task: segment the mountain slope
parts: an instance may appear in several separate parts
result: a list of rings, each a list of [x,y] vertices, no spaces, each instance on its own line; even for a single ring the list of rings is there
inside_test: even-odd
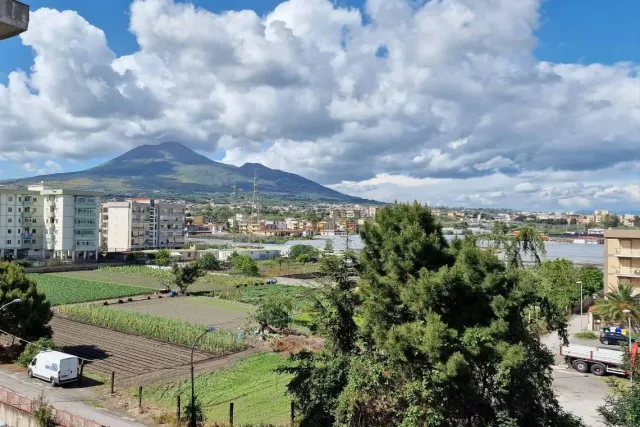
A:
[[[267,197],[277,199],[304,199],[362,203],[370,201],[346,195],[294,174],[268,168],[260,164],[248,163],[239,167],[216,162],[189,149],[181,144],[173,142],[167,142],[157,145],[142,145],[101,165],[83,171],[45,175],[11,181],[11,183],[24,184],[43,181],[64,183],[66,187],[102,191],[111,195],[126,195],[151,194],[172,196],[183,195],[230,195],[235,185],[244,193],[252,192],[254,172],[258,172],[260,193]]]

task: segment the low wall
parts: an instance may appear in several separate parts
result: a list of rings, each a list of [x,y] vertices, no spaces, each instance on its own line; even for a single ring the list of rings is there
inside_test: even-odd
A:
[[[28,412],[22,411],[7,404],[0,403],[0,421],[4,422],[7,425],[13,427],[36,427],[36,422],[32,415]]]

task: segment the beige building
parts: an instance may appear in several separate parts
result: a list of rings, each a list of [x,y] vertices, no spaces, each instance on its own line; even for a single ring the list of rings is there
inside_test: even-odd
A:
[[[605,283],[605,292],[610,292],[616,289],[622,281],[630,283],[633,285],[635,293],[640,293],[640,230],[627,230],[611,229],[604,232],[605,240],[605,257],[604,261]]]
[[[128,201],[104,203],[101,208],[101,231],[100,235],[101,239],[100,245],[103,252],[121,252],[161,248],[178,249],[184,247],[185,207],[179,204],[157,202],[151,199],[133,199]]]

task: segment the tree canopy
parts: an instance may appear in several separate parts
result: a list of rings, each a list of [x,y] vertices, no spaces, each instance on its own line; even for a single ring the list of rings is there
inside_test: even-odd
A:
[[[220,264],[218,260],[213,253],[207,253],[197,259],[197,263],[201,270],[209,271],[220,270]]]
[[[162,266],[168,266],[171,262],[171,251],[168,249],[159,249],[156,253],[155,257],[155,261],[157,265]]]
[[[51,330],[48,324],[52,317],[51,307],[44,294],[38,291],[35,282],[27,278],[22,267],[14,263],[2,262],[0,266],[0,307],[16,299],[20,298],[21,302],[11,304],[0,311],[0,328],[14,335],[29,341],[34,341],[42,337],[51,337]]]
[[[240,255],[236,252],[234,252],[229,259],[235,273],[244,275],[249,276],[255,277],[259,276],[259,271],[258,267],[256,263],[251,257],[244,255]]]
[[[186,294],[189,286],[193,284],[203,273],[196,261],[189,264],[181,267],[179,267],[177,263],[174,263],[172,267],[172,280],[174,285],[180,289],[183,294]]]
[[[319,256],[319,251],[314,247],[310,245],[298,244],[292,246],[289,252],[289,258],[293,259],[299,262],[314,262],[318,260]]]
[[[476,427],[521,426],[579,426],[580,422],[561,410],[552,390],[550,373],[553,357],[542,345],[523,315],[523,308],[536,305],[551,329],[560,324],[551,304],[537,293],[533,282],[521,280],[518,268],[508,267],[493,254],[477,247],[474,239],[458,240],[449,247],[429,209],[416,203],[386,206],[378,212],[375,221],[366,224],[362,236],[365,246],[356,265],[359,275],[358,290],[346,280],[351,274],[339,274],[332,278],[341,294],[324,312],[326,326],[322,330],[332,348],[319,355],[302,354],[295,357],[298,363],[289,387],[302,414],[301,425],[384,426]],[[352,322],[356,314],[362,318],[360,329]],[[351,264],[344,261],[343,271]]]

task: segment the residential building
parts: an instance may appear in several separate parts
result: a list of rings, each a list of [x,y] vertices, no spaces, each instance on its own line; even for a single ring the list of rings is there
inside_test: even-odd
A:
[[[611,292],[618,288],[619,284],[624,281],[631,284],[634,289],[634,293],[640,293],[640,230],[631,230],[611,229],[604,231],[605,240],[604,261],[605,287],[605,292]]]
[[[21,258],[29,256],[46,257],[44,226],[44,202],[38,192],[25,190],[0,188],[0,257]]]
[[[162,248],[178,249],[184,247],[185,211],[184,205],[160,202],[150,199],[132,199],[128,201],[103,203],[101,210],[101,247],[104,252],[124,252],[129,251]]]
[[[29,6],[18,1],[14,0],[0,0],[0,40],[2,40],[19,35],[20,34],[28,29],[29,19]]]

